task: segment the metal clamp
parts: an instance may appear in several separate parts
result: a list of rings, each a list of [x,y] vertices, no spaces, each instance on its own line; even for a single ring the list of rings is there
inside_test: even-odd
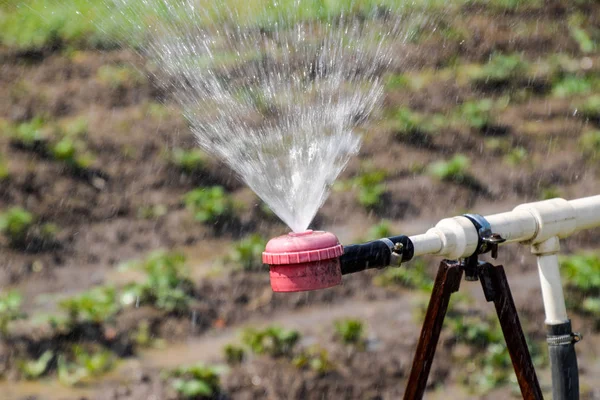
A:
[[[474,225],[478,232],[479,240],[477,248],[474,255],[484,254],[490,250],[492,258],[497,259],[498,245],[506,241],[507,240],[503,238],[498,234],[492,232],[491,225],[482,215],[476,214],[464,214],[463,216],[470,220]]]
[[[394,267],[399,267],[401,264],[403,256],[403,252],[404,246],[403,244],[399,242],[394,244],[390,239],[386,238],[382,238],[378,240],[387,245],[390,251],[390,262],[389,266]]]
[[[557,346],[575,344],[583,339],[583,335],[577,332],[573,332],[569,334],[552,336],[547,336],[547,341],[548,345],[553,346]]]
[[[482,215],[476,214],[464,214],[463,216],[470,220],[476,228],[478,235],[478,244],[475,252],[464,260],[465,274],[465,279],[468,281],[474,281],[478,280],[478,275],[477,268],[479,265],[478,255],[491,251],[492,258],[497,258],[499,244],[505,241],[500,235],[492,232],[491,225]]]

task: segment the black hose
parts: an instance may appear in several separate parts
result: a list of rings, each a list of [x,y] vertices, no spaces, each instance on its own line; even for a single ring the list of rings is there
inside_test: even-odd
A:
[[[390,265],[392,252],[390,245],[394,246],[398,243],[402,244],[401,249],[396,253],[401,254],[401,261],[404,262],[412,259],[414,252],[414,245],[406,235],[401,235],[382,239],[362,244],[349,245],[344,247],[344,253],[340,258],[342,274],[348,274],[361,271],[372,268],[382,268]]]
[[[552,398],[556,400],[579,400],[579,380],[577,359],[574,345],[580,337],[572,333],[570,321],[557,325],[548,325],[548,333],[547,340],[549,348],[549,355],[551,367],[552,381]]]

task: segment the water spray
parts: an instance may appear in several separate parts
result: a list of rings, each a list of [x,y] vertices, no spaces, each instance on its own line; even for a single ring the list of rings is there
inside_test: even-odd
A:
[[[321,231],[309,231],[281,236],[269,241],[263,254],[263,263],[270,265],[271,288],[277,292],[294,292],[327,288],[341,283],[341,276],[369,269],[400,265],[416,256],[425,255],[437,255],[447,258],[440,265],[413,364],[404,399],[422,399],[451,293],[457,291],[462,276],[471,281],[480,280],[487,301],[494,302],[523,397],[527,399],[541,399],[542,395],[503,267],[480,261],[478,256],[489,252],[496,259],[499,246],[514,243],[527,244],[536,256],[548,331],[547,339],[551,364],[554,399],[579,399],[579,387],[577,362],[574,344],[581,340],[581,334],[572,332],[571,323],[567,315],[559,268],[558,253],[560,249],[559,240],[583,230],[600,227],[600,195],[568,201],[560,198],[519,205],[511,211],[487,216],[469,214],[441,220],[425,233],[408,237],[403,235],[385,238],[362,244],[342,246],[334,234]]]

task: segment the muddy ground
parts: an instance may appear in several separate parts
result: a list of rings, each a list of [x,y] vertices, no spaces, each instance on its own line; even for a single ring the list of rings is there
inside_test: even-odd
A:
[[[59,299],[102,283],[120,283],[117,265],[159,248],[178,249],[187,254],[195,285],[193,315],[170,315],[143,307],[120,315],[108,344],[125,357],[114,372],[78,388],[63,388],[51,378],[38,382],[25,382],[9,372],[0,386],[0,399],[71,399],[132,400],[172,398],[171,388],[160,379],[160,370],[195,361],[223,362],[222,345],[238,341],[237,331],[248,324],[260,326],[275,323],[301,331],[305,345],[317,343],[328,349],[335,368],[324,375],[298,369],[284,359],[255,356],[230,369],[222,381],[224,399],[393,399],[402,396],[419,330],[417,303],[425,301],[425,293],[374,286],[372,280],[378,271],[346,276],[341,287],[313,293],[287,295],[271,293],[266,272],[245,272],[217,266],[232,242],[254,231],[268,237],[285,232],[287,227],[265,215],[256,196],[236,179],[234,171],[212,159],[202,174],[187,174],[170,164],[166,155],[171,148],[193,148],[194,142],[187,125],[171,98],[150,78],[145,78],[146,62],[130,50],[68,52],[61,48],[27,55],[4,48],[0,54],[0,121],[7,124],[21,123],[41,115],[50,120],[88,119],[85,141],[95,160],[84,174],[37,151],[18,147],[8,136],[0,136],[0,151],[8,160],[10,177],[0,183],[0,210],[19,205],[60,228],[53,245],[15,250],[6,240],[0,241],[0,288],[18,288],[24,295],[26,312],[52,311]],[[568,199],[598,194],[600,183],[599,163],[586,157],[578,141],[581,134],[599,125],[572,112],[576,99],[551,96],[551,83],[542,76],[537,80],[511,83],[528,92],[519,100],[510,103],[496,116],[495,129],[483,130],[452,126],[423,143],[414,137],[399,136],[385,120],[386,111],[405,106],[422,113],[447,113],[466,100],[503,97],[508,88],[480,87],[438,74],[417,89],[387,88],[384,110],[367,125],[362,149],[341,176],[342,181],[358,174],[366,163],[387,171],[384,205],[368,212],[358,204],[354,191],[333,191],[312,227],[334,231],[345,244],[364,237],[366,228],[388,218],[396,233],[419,234],[441,218],[469,211],[487,214],[508,210],[520,203],[541,199],[549,191]],[[532,64],[558,52],[589,66],[586,73],[600,74],[600,54],[583,54],[568,32],[568,15],[583,13],[600,25],[600,7],[592,4],[576,6],[556,1],[538,9],[504,12],[469,6],[449,22],[470,34],[463,40],[441,39],[436,35],[397,48],[400,60],[393,72],[415,76],[423,71],[441,70],[454,63],[483,63],[495,52],[521,53]],[[499,261],[505,265],[528,338],[544,344],[543,311],[534,259],[525,247],[511,246],[501,249]],[[479,398],[502,399],[514,395],[514,386],[504,385],[484,395],[471,393],[458,379],[471,371],[455,358],[457,347],[451,336],[444,334],[430,377],[427,398]],[[182,195],[198,186],[222,184],[243,207],[238,223],[219,232],[193,220],[181,201]],[[600,398],[600,336],[587,318],[573,314],[574,327],[586,336],[579,349],[583,398]],[[418,168],[456,153],[470,154],[470,171],[478,186],[437,181]],[[368,330],[367,348],[360,351],[349,349],[333,339],[332,321],[344,317],[362,318]],[[167,340],[163,348],[126,352],[119,340],[145,320],[151,322],[154,336]],[[45,332],[25,332],[2,346],[3,358],[19,347],[40,356],[44,343],[58,339]],[[527,150],[527,161],[519,165],[503,164],[503,155],[485,145],[492,135]],[[135,65],[141,75],[115,84],[101,79],[98,70],[105,66]],[[599,229],[565,240],[564,251],[600,249]],[[461,289],[477,299],[472,309],[492,311],[480,292],[479,284],[464,283]],[[148,219],[139,215],[143,207],[162,205],[166,212]],[[544,393],[549,394],[550,383],[547,364],[538,370]],[[427,259],[432,275],[439,260]],[[91,340],[108,336],[100,327]]]

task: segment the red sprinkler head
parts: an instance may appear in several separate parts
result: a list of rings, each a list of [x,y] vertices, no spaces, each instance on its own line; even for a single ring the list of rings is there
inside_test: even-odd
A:
[[[308,230],[300,233],[291,233],[271,239],[267,244],[262,256],[263,262],[270,266],[270,278],[272,290],[276,292],[294,292],[321,289],[335,286],[341,283],[341,270],[339,257],[343,254],[343,248],[335,235],[329,232]]]

